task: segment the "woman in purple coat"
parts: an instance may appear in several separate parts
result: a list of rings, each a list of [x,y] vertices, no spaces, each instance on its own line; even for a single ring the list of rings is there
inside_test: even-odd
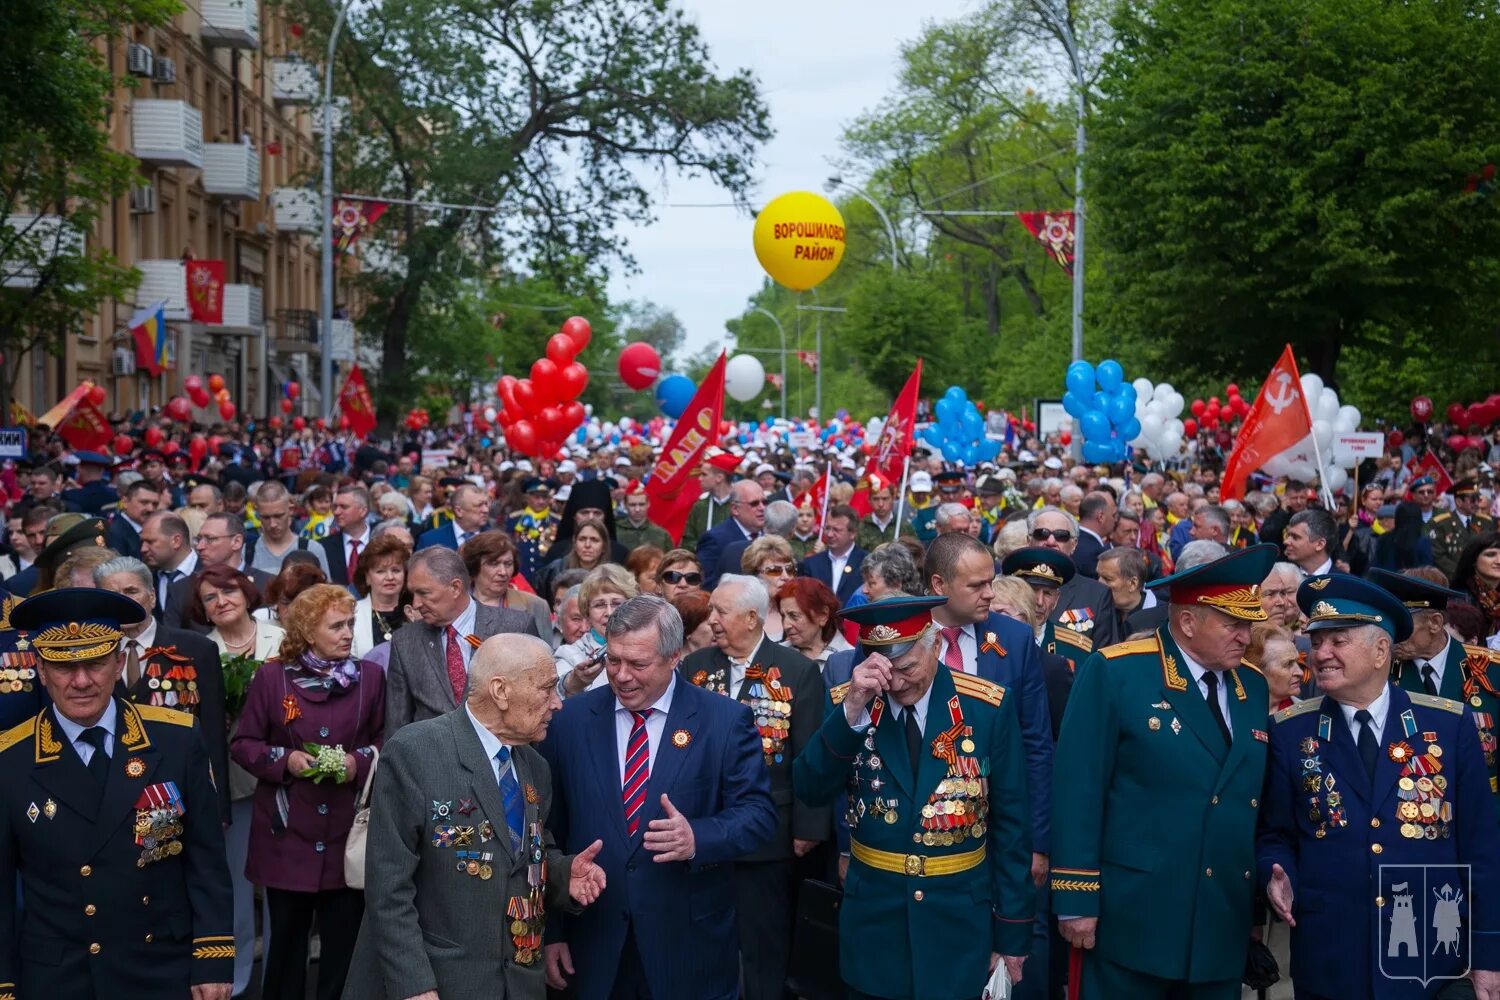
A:
[[[309,932],[316,916],[322,943],[317,992],[318,1000],[336,1000],[341,995],[363,912],[363,893],[346,886],[343,873],[344,846],[352,824],[356,802],[384,728],[384,678],[380,668],[350,660],[355,612],[353,599],[343,587],[323,584],[308,588],[296,598],[280,620],[286,632],[277,657],[265,663],[254,676],[230,752],[233,759],[257,779],[245,877],[265,888],[270,920],[270,946],[264,958],[264,997],[305,997]]]

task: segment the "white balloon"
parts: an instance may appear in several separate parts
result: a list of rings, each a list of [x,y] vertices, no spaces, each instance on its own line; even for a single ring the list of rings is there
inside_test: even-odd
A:
[[[1161,442],[1161,449],[1165,456],[1174,456],[1178,454],[1182,447],[1183,443],[1183,437],[1179,434],[1165,434]]]
[[[489,405],[483,412],[484,418],[490,422],[494,422],[496,418],[497,412],[495,408]]]
[[[1320,419],[1313,422],[1313,435],[1320,449],[1326,452],[1331,446],[1333,439],[1334,431],[1332,425],[1328,421]]]
[[[1167,401],[1167,415],[1172,418],[1176,418],[1183,412],[1186,402],[1183,395],[1174,391]]]
[[[1153,387],[1152,394],[1153,398],[1159,401],[1163,401],[1173,393],[1173,387],[1168,383],[1158,383]]]
[[[1144,409],[1145,415],[1158,418],[1158,420],[1165,419],[1165,405],[1160,401],[1154,399],[1147,403]]]
[[[1314,417],[1327,421],[1331,424],[1336,419],[1339,408],[1337,393],[1333,390],[1325,388],[1318,398]]]
[[[1348,474],[1345,469],[1335,466],[1324,470],[1323,483],[1330,491],[1336,493],[1343,489],[1349,480]]]
[[[1263,463],[1262,468],[1267,474],[1277,478],[1290,474],[1291,462],[1280,453],[1268,459]]]
[[[1160,416],[1154,413],[1149,413],[1142,421],[1142,436],[1151,442],[1157,440],[1162,431],[1164,422]]]
[[[737,401],[746,402],[755,398],[763,389],[765,382],[765,372],[761,361],[752,355],[742,354],[729,359],[725,369],[725,388],[727,393]]]
[[[1174,435],[1180,437],[1185,437],[1185,421],[1175,418],[1164,424],[1164,432],[1169,435]]]
[[[1136,392],[1138,400],[1151,398],[1154,388],[1152,382],[1148,379],[1144,377],[1138,377],[1131,383]]]
[[[1337,430],[1344,433],[1354,432],[1358,429],[1362,416],[1358,408],[1351,405],[1343,405],[1339,407],[1338,419],[1335,425]]]
[[[1321,378],[1315,374],[1309,373],[1301,376],[1301,383],[1303,392],[1310,405],[1315,403],[1321,394],[1324,384]]]

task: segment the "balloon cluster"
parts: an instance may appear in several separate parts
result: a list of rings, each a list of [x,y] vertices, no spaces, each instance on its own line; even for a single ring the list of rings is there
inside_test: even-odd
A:
[[[1290,448],[1265,462],[1263,470],[1270,475],[1310,482],[1317,478],[1330,492],[1338,492],[1349,482],[1347,470],[1336,464],[1333,447],[1335,434],[1355,432],[1361,420],[1361,412],[1353,405],[1341,405],[1337,392],[1324,384],[1318,375],[1310,373],[1301,376],[1301,387],[1312,421],[1312,433]],[[1322,457],[1323,467],[1318,466],[1317,455]]]
[[[1191,403],[1189,408],[1194,418],[1183,422],[1186,437],[1194,437],[1200,428],[1211,430],[1218,430],[1221,424],[1227,424],[1234,419],[1242,419],[1249,413],[1249,406],[1241,396],[1237,384],[1231,383],[1226,386],[1225,400],[1221,403],[1219,396],[1213,396],[1207,401],[1196,399]]]
[[[1457,402],[1450,403],[1446,410],[1447,422],[1455,428],[1468,428],[1473,429],[1482,428],[1500,421],[1500,394],[1491,394],[1487,399],[1466,406]]]
[[[584,406],[576,400],[588,384],[589,370],[575,357],[586,348],[591,338],[591,325],[586,318],[575,316],[568,318],[546,344],[545,356],[532,363],[529,378],[517,379],[509,375],[502,376],[497,383],[497,394],[503,405],[496,417],[511,450],[538,457],[557,454],[567,436],[583,423],[587,416]]]
[[[184,380],[185,395],[174,397],[163,407],[168,418],[181,423],[191,422],[193,406],[204,410],[217,401],[218,416],[225,421],[232,421],[236,417],[237,409],[221,375],[215,374],[209,376],[207,380],[196,374],[190,374]]]
[[[403,422],[405,427],[411,431],[418,431],[427,428],[430,424],[430,416],[426,408],[414,408],[408,412]]]
[[[999,453],[1001,442],[985,438],[985,419],[974,402],[969,400],[964,389],[958,386],[950,386],[934,406],[935,421],[922,428],[920,438],[942,454],[945,460],[972,466],[985,461],[992,461]]]
[[[1136,378],[1132,384],[1136,392],[1136,416],[1140,426],[1139,434],[1130,442],[1132,446],[1143,449],[1152,461],[1160,461],[1178,455],[1188,434],[1187,422],[1179,418],[1185,406],[1184,397],[1167,382],[1153,384],[1148,378]]]
[[[1130,443],[1142,433],[1143,423],[1137,416],[1138,391],[1135,385],[1125,383],[1121,364],[1108,358],[1096,368],[1087,361],[1079,360],[1070,364],[1065,375],[1064,410],[1077,420],[1083,436],[1083,458],[1094,463],[1123,461],[1128,457]]]

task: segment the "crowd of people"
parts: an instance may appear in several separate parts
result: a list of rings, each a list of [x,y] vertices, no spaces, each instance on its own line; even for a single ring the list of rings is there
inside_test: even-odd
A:
[[[273,440],[224,441],[206,462],[145,447],[120,457],[70,449],[56,437],[0,473],[6,508],[0,638],[0,867],[20,885],[4,912],[0,996],[303,997],[406,998],[563,995],[584,998],[978,997],[991,977],[1009,977],[1018,997],[1118,997],[1237,996],[1242,983],[1267,982],[1267,936],[1292,932],[1291,975],[1300,997],[1431,996],[1427,983],[1403,993],[1377,953],[1383,920],[1401,896],[1377,865],[1468,864],[1474,954],[1429,964],[1420,979],[1469,974],[1476,996],[1500,998],[1500,847],[1494,844],[1500,643],[1500,537],[1490,465],[1476,460],[1447,489],[1389,455],[1337,497],[1300,482],[1262,481],[1243,499],[1224,498],[1211,461],[1176,470],[1077,465],[1042,444],[968,470],[918,450],[901,487],[839,455],[710,447],[700,457],[701,495],[680,529],[651,520],[651,445],[582,447],[559,461],[511,457],[455,430],[382,446],[327,438],[287,463]],[[839,924],[838,941],[816,931],[820,913]]]

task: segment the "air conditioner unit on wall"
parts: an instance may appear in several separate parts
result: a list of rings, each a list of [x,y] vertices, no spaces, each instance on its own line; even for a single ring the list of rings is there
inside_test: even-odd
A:
[[[153,82],[159,84],[167,84],[174,83],[176,79],[175,61],[165,57],[156,57],[153,72]]]
[[[154,59],[152,51],[146,46],[138,43],[130,43],[127,47],[127,69],[130,74],[139,76],[148,77],[152,76]]]
[[[112,354],[112,373],[117,376],[130,375],[136,372],[135,353],[130,349],[125,347],[115,348]]]
[[[130,207],[133,214],[148,214],[156,212],[156,193],[153,185],[148,184],[132,187],[130,194]]]

